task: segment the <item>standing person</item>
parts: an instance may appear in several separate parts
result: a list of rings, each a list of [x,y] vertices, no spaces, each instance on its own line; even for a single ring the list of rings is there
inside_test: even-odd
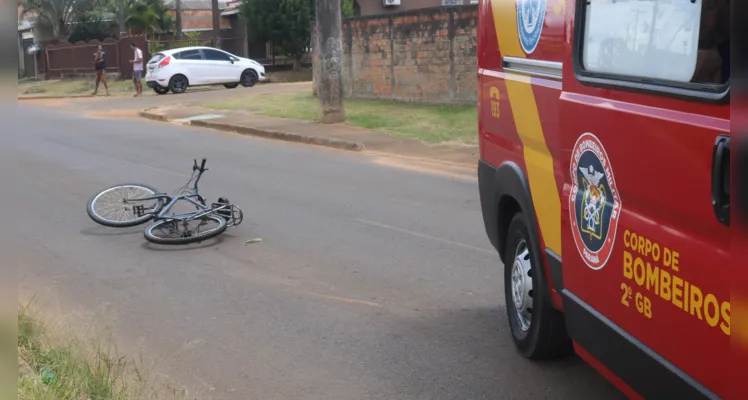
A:
[[[143,55],[142,50],[138,48],[135,42],[131,42],[131,47],[133,50],[135,59],[130,61],[133,65],[133,84],[136,91],[134,97],[138,97],[142,96],[142,82],[141,82],[143,70]]]
[[[95,84],[95,90],[92,95],[94,96],[97,95],[98,90],[100,82],[103,83],[106,90],[106,95],[109,96],[108,86],[107,82],[106,71],[107,66],[106,61],[106,54],[103,50],[102,45],[98,45],[96,54],[94,52],[94,64],[96,77]]]

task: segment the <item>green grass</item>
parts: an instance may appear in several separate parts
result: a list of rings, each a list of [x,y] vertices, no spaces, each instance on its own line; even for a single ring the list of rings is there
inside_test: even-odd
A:
[[[313,72],[311,68],[303,68],[297,71],[288,70],[269,72],[267,73],[268,83],[291,82],[311,82],[313,79]]]
[[[40,317],[32,313],[28,308],[19,308],[18,315],[18,400],[57,399],[126,400],[146,398],[153,399],[158,397],[148,384],[146,376],[124,357],[117,356],[112,350],[112,346],[99,339],[93,344],[85,345],[69,335],[52,335],[43,323]],[[48,371],[54,374],[52,379]]]
[[[385,131],[397,136],[421,140],[428,143],[436,143],[453,142],[469,144],[477,144],[477,108],[473,105],[432,105],[373,100],[349,100],[344,101],[348,123],[363,128]],[[311,93],[281,93],[213,103],[205,104],[207,108],[223,110],[238,109],[252,109],[265,116],[315,121],[319,118],[319,104],[317,98]]]
[[[92,79],[88,80],[71,80],[55,81],[47,83],[21,84],[18,85],[18,94],[21,95],[62,96],[79,95],[87,95],[92,94],[95,87],[95,81]],[[118,94],[129,94],[134,92],[132,81],[111,80],[107,82],[109,87],[109,93],[113,95]],[[98,95],[104,95],[106,92],[103,83],[100,83]]]

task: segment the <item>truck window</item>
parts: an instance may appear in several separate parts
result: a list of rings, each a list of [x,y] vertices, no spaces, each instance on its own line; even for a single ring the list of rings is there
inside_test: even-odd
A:
[[[729,41],[730,37],[729,0],[582,0],[581,5],[584,24],[577,39],[581,45],[581,54],[578,54],[581,69],[587,73],[599,74],[620,79],[714,91],[729,82]]]

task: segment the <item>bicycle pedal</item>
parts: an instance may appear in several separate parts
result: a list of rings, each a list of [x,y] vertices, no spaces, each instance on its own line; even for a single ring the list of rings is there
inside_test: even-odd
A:
[[[141,205],[135,205],[137,206],[133,206],[133,210],[134,214],[138,217],[142,217],[146,214],[145,211],[145,207]]]

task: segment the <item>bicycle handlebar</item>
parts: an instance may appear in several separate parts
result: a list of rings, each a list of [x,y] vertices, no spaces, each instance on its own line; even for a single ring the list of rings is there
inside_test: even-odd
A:
[[[208,171],[205,169],[206,159],[204,158],[203,157],[202,162],[200,167],[198,167],[197,161],[195,158],[194,162],[193,171],[198,171],[203,172]]]

